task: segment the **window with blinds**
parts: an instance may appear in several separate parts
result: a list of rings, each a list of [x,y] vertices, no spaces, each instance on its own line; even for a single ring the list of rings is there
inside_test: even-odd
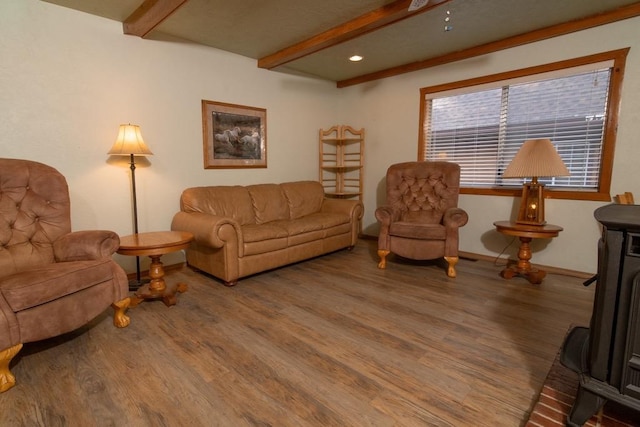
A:
[[[615,62],[619,55],[603,59],[602,54],[594,56],[592,63],[586,58],[556,64],[509,74],[453,84],[421,91],[423,102],[421,114],[423,129],[420,149],[422,160],[446,160],[461,164],[461,187],[472,190],[520,188],[523,179],[503,178],[502,174],[524,142],[529,139],[546,138],[551,140],[571,173],[569,177],[539,178],[549,188],[561,191],[588,193],[602,193],[605,186],[608,197],[611,166],[603,167],[603,162],[611,162],[615,133],[610,130],[617,118],[610,110],[618,107],[610,98],[619,89],[612,87],[621,83],[621,64]],[[603,171],[609,171],[609,176],[603,177]]]

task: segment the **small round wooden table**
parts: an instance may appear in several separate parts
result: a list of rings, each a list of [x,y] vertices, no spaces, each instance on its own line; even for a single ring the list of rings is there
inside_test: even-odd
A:
[[[148,256],[152,259],[149,271],[150,282],[143,285],[137,290],[131,300],[130,307],[134,307],[144,300],[151,299],[162,299],[166,306],[176,305],[177,301],[176,293],[182,293],[187,291],[187,284],[179,283],[167,285],[164,279],[164,269],[160,259],[162,255],[187,248],[194,237],[192,233],[179,231],[162,231],[141,233],[120,237],[120,246],[116,253],[132,256]]]
[[[521,243],[518,254],[519,259],[516,266],[508,266],[501,272],[501,276],[506,279],[510,279],[517,275],[525,277],[533,284],[540,284],[546,275],[545,271],[536,269],[531,266],[530,260],[532,256],[530,245],[531,240],[535,238],[552,238],[557,237],[559,233],[563,228],[559,226],[550,224],[538,225],[533,225],[521,224],[511,221],[498,221],[493,223],[499,233],[518,237]]]

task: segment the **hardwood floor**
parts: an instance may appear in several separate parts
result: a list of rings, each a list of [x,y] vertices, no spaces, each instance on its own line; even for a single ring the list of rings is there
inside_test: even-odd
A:
[[[507,282],[498,276],[502,267],[485,261],[460,260],[457,279],[448,278],[443,267],[430,262],[410,262],[391,257],[386,270],[376,269],[375,242],[362,240],[352,251],[342,251],[244,279],[234,289],[186,267],[168,272],[167,279],[188,282],[189,291],[179,296],[177,305],[168,308],[160,301],[147,301],[130,310],[131,325],[123,330],[113,327],[109,311],[84,328],[56,339],[27,344],[11,365],[18,385],[0,396],[0,426],[511,426],[522,426],[570,324],[588,325],[595,286],[584,288],[582,279],[551,274],[539,286],[517,277]]]

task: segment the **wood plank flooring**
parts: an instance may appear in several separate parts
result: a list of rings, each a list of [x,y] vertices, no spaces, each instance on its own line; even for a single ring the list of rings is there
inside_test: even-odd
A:
[[[588,325],[595,286],[585,288],[579,278],[550,274],[539,287],[517,277],[507,282],[498,276],[502,267],[486,261],[461,260],[457,266],[458,278],[449,280],[442,265],[432,262],[412,262],[391,257],[386,270],[376,269],[375,241],[362,240],[352,251],[342,251],[241,280],[237,286],[229,289],[216,280],[185,267],[168,273],[168,279],[188,282],[189,291],[179,296],[177,305],[168,308],[160,301],[146,301],[129,311],[132,321],[128,329],[113,328],[110,310],[82,329],[55,339],[27,344],[11,365],[18,385],[0,396],[0,426],[450,426],[522,426],[570,324]]]

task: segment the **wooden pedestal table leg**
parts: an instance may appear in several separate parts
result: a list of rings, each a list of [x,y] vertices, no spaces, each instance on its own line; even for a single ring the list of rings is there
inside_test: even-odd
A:
[[[532,254],[530,244],[532,238],[528,237],[518,237],[521,243],[518,254],[519,259],[516,267],[507,267],[501,272],[501,276],[506,279],[510,279],[515,276],[518,275],[525,277],[533,284],[540,284],[546,275],[546,272],[532,268],[530,261]]]
[[[176,293],[182,293],[187,291],[188,287],[186,283],[180,283],[168,286],[163,278],[165,274],[162,263],[160,260],[161,255],[151,255],[151,263],[149,271],[149,276],[152,280],[147,284],[143,285],[135,294],[131,302],[131,307],[139,304],[142,300],[163,298],[162,299],[166,306],[176,305],[177,301]]]
[[[166,289],[166,283],[164,279],[164,271],[162,263],[160,260],[160,255],[151,255],[151,262],[149,272],[149,276],[151,280],[149,284],[149,290],[155,293],[163,293]]]

